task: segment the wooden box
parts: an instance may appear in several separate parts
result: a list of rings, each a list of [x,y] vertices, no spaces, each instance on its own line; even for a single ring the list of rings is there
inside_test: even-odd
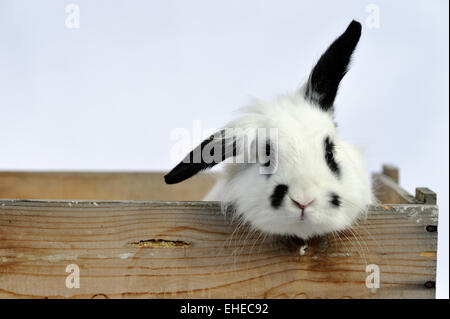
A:
[[[435,298],[438,209],[435,193],[425,188],[418,188],[414,197],[398,186],[398,169],[385,165],[382,173],[373,175],[374,185],[380,204],[372,206],[367,219],[349,231],[312,240],[308,243],[294,242],[288,243],[250,231],[245,225],[240,227],[222,214],[218,203],[199,201],[214,182],[214,175],[204,173],[177,185],[165,185],[161,173],[45,173],[6,172],[0,174],[0,298]]]

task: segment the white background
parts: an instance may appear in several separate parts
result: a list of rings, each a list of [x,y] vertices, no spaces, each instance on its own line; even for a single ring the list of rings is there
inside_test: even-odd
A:
[[[0,0],[0,170],[158,170],[171,168],[171,131],[178,127],[192,130],[193,120],[200,120],[204,128],[219,127],[232,118],[232,111],[248,103],[252,96],[270,100],[278,94],[295,90],[306,78],[313,64],[334,38],[341,33],[353,18],[363,22],[363,34],[350,71],[342,83],[336,103],[337,119],[342,136],[366,147],[370,171],[379,171],[383,162],[393,163],[401,168],[401,184],[413,194],[416,186],[426,186],[437,192],[440,209],[438,271],[438,297],[448,297],[448,270],[449,100],[448,1],[372,1],[380,9],[380,28],[369,28],[365,22],[369,14],[365,10],[370,1],[264,1],[260,0],[194,1],[73,1],[80,7],[80,29],[68,29],[65,23],[67,1],[36,1]]]

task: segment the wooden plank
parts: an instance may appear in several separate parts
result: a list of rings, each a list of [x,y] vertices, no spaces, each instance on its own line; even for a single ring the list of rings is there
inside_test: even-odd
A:
[[[153,200],[192,201],[201,200],[216,180],[216,175],[211,173],[202,173],[182,183],[173,185],[165,185],[163,178],[164,173],[160,172],[135,173],[113,172],[0,172],[0,198],[9,199],[42,199],[65,200]],[[381,203],[396,203],[400,204],[413,203],[418,203],[418,201],[387,176],[383,174],[373,174],[373,182],[376,195]]]
[[[311,240],[307,249],[296,242],[289,248],[275,239],[251,232],[245,226],[236,230],[236,225],[222,215],[217,202],[189,202],[175,203],[148,201],[22,201],[1,200],[0,205],[0,297],[9,298],[227,298],[435,298],[436,249],[437,233],[426,226],[437,225],[437,207],[433,205],[382,205],[372,207],[367,219],[354,228],[352,232]],[[377,264],[381,272],[380,289],[368,289],[365,284],[367,264]],[[67,288],[65,284],[67,264],[77,264],[80,269],[80,288]]]
[[[388,164],[384,164],[382,167],[382,171],[384,175],[389,177],[390,178],[397,184],[399,184],[399,169],[395,166]]]
[[[0,172],[0,198],[15,199],[49,199],[82,200],[185,200],[190,201],[201,200],[211,187],[215,180],[214,174],[198,174],[187,182],[174,185],[166,185],[163,178],[164,172],[141,172],[137,173],[113,172]]]
[[[423,188],[416,188],[416,197],[417,201],[429,205],[427,204],[436,205],[437,203],[437,194],[431,190],[427,188],[421,187]]]
[[[402,188],[393,180],[388,176],[383,174],[375,173],[372,176],[372,180],[373,190],[378,201],[382,203],[397,204],[415,204],[419,202],[411,195],[407,191]]]

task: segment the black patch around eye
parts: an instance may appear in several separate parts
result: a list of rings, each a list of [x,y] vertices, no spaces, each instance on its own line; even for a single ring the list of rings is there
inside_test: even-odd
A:
[[[338,177],[340,174],[340,169],[337,163],[336,162],[334,155],[335,147],[334,143],[331,141],[329,137],[326,137],[325,142],[325,159],[327,164],[331,171],[337,175]]]
[[[288,186],[283,184],[280,184],[275,187],[273,192],[270,198],[271,203],[272,207],[276,208],[280,207],[284,198],[288,191]]]
[[[330,200],[330,204],[336,207],[340,207],[341,205],[341,200],[339,196],[340,195],[338,195],[334,193],[332,193],[331,196]]]

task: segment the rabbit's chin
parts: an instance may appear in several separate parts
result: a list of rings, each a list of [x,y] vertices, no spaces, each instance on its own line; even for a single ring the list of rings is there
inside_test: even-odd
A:
[[[365,211],[357,209],[353,206],[341,206],[338,211],[321,207],[315,207],[306,212],[303,216],[299,210],[290,204],[290,199],[286,199],[282,207],[275,209],[268,204],[262,197],[258,199],[254,196],[242,196],[233,198],[225,195],[229,195],[227,184],[224,180],[219,180],[215,186],[204,200],[214,200],[223,202],[228,205],[222,205],[223,209],[229,211],[230,205],[233,213],[233,219],[239,224],[243,221],[253,229],[267,234],[295,236],[306,240],[312,237],[325,235],[331,233],[337,233],[352,227],[356,220],[365,216]]]
[[[332,233],[337,233],[352,227],[356,219],[363,217],[359,211],[350,209],[346,211],[341,210],[338,216],[330,216],[336,212],[315,210],[306,214],[302,219],[300,212],[289,209],[281,209],[275,210],[271,207],[264,207],[249,203],[244,205],[236,204],[236,201],[232,204],[235,215],[233,219],[238,221],[242,220],[247,224],[254,229],[267,234],[295,236],[305,240],[315,236],[320,236]],[[253,209],[248,207],[253,205]]]
[[[295,236],[306,240],[312,237],[325,235],[330,233],[339,232],[351,227],[354,221],[354,219],[344,215],[340,218],[328,218],[317,212],[311,213],[302,220],[299,216],[292,216],[292,212],[276,211],[267,208],[267,212],[262,212],[260,209],[258,214],[249,211],[243,212],[240,216],[250,225],[254,228],[264,233],[279,235],[284,235]],[[236,211],[239,215],[239,210]]]

